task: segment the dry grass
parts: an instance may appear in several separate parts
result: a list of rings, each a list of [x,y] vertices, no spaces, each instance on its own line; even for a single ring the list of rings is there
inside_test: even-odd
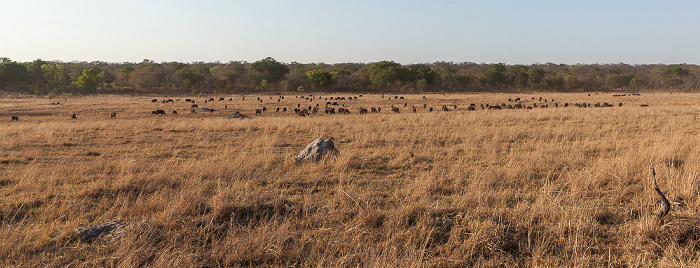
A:
[[[693,266],[700,262],[700,219],[696,216],[700,178],[699,94],[652,94],[615,98],[609,93],[594,94],[495,94],[406,96],[406,100],[385,100],[376,95],[365,95],[357,101],[340,101],[352,108],[352,115],[317,115],[305,118],[274,112],[273,108],[314,104],[288,96],[279,104],[265,96],[262,105],[252,96],[205,104],[201,96],[199,106],[223,110],[210,114],[191,114],[184,100],[173,104],[151,103],[150,98],[109,96],[61,99],[62,105],[51,105],[47,99],[2,99],[0,114],[0,266],[150,266],[165,267],[218,266],[254,266],[381,267],[518,266],[531,267],[574,266]],[[621,108],[550,108],[526,110],[465,110],[469,103],[505,103],[510,96],[531,100],[532,96],[552,98],[559,102],[624,102]],[[146,222],[145,227],[130,231],[116,241],[85,243],[74,237],[73,228],[109,221]],[[333,136],[341,153],[337,159],[319,163],[296,163],[290,159],[316,138]],[[682,200],[686,206],[674,208],[662,223],[652,214],[658,202],[652,187],[650,165],[656,165],[660,187],[671,200]],[[222,118],[236,110],[251,115],[264,104],[269,111],[246,121]],[[424,101],[437,110],[443,104],[458,104],[457,111],[429,113],[421,108]],[[358,107],[383,106],[381,114],[357,115]],[[419,106],[418,113],[408,113],[402,103]],[[165,108],[168,116],[152,116],[150,110]],[[455,220],[451,228],[435,222],[447,218]],[[389,104],[400,106],[403,113],[392,115]],[[10,122],[10,115],[19,115],[19,122]],[[78,120],[69,119],[71,112],[78,114]],[[117,119],[109,119],[110,112],[117,112]],[[169,114],[178,109],[179,117]]]

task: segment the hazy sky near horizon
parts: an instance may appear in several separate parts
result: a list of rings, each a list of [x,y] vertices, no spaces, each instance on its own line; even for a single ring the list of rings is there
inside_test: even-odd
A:
[[[147,59],[156,61],[203,62],[255,61],[269,56],[283,62],[319,63],[395,61],[405,64],[441,61],[519,64],[547,63],[584,64],[624,62],[630,64],[681,63],[700,64],[700,1],[681,0],[659,1],[606,0],[572,1],[537,0],[529,1],[486,0],[480,1],[337,1],[303,0],[298,1],[152,0],[93,1],[81,0],[0,0],[0,56],[17,61],[48,60],[77,61],[137,62]]]

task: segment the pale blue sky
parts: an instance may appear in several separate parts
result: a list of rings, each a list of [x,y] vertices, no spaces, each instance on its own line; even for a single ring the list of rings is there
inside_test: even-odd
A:
[[[524,64],[552,62],[569,64],[582,63],[681,63],[700,64],[700,1],[504,1],[290,1],[172,1],[124,0],[120,1],[54,0],[0,0],[0,57],[7,57],[17,61],[30,61],[35,59],[73,61],[139,62],[144,59],[187,62],[200,61],[255,61],[269,56],[286,63],[294,61],[303,63],[374,62],[382,60],[393,60],[404,64],[440,61]]]

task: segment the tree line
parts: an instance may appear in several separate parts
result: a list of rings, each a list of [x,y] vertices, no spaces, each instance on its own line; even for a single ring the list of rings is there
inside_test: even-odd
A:
[[[382,61],[374,63],[283,63],[269,57],[251,63],[238,61],[205,63],[157,62],[147,59],[137,63],[74,62],[45,61],[40,59],[30,62],[17,62],[7,58],[0,58],[0,91],[34,94],[38,96],[62,94],[95,94],[99,93],[118,94],[195,94],[269,92],[316,92],[339,91],[362,92],[400,92],[411,93],[434,92],[546,91],[569,92],[602,91],[677,90],[700,90],[700,66],[685,64],[657,64],[631,65],[622,63],[614,64],[578,64],[574,65],[558,64],[507,65],[503,63],[492,64],[465,62],[440,62],[404,65],[391,61]]]

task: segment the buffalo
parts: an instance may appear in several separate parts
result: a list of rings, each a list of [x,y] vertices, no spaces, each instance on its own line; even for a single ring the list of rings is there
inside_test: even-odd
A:
[[[164,110],[160,109],[156,110],[151,112],[153,113],[151,114],[156,115],[166,115],[166,112]]]

